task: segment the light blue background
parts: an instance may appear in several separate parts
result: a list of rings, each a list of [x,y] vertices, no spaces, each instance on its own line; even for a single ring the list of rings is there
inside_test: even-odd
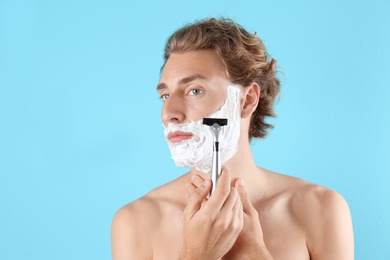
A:
[[[277,59],[283,85],[281,98],[277,105],[278,118],[272,121],[276,127],[267,139],[253,142],[253,152],[259,165],[275,171],[296,176],[335,189],[348,200],[353,217],[356,259],[390,259],[389,243],[390,125],[390,6],[388,1],[272,1],[102,1],[36,1],[0,0],[0,259],[110,259],[110,221],[118,208],[156,187],[177,177],[186,170],[174,166],[163,136],[160,115],[161,104],[155,89],[158,80],[165,40],[177,28],[190,21],[208,16],[229,16],[263,39],[270,54]]]

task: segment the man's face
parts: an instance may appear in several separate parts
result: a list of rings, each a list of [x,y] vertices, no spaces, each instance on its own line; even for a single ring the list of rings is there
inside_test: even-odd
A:
[[[229,81],[215,51],[209,50],[198,50],[182,53],[176,53],[172,54],[166,63],[161,75],[160,81],[158,85],[158,91],[163,101],[162,120],[165,127],[170,123],[177,124],[200,120],[208,116],[216,111],[223,105],[226,98],[226,87],[229,83]]]
[[[223,68],[218,61],[218,57],[214,51],[193,51],[184,53],[171,55],[164,67],[158,89],[160,95],[163,101],[162,118],[165,128],[164,132],[174,161],[177,166],[194,168],[205,173],[211,170],[213,137],[209,126],[202,125],[202,119],[206,117],[224,118],[228,119],[228,125],[222,127],[220,134],[220,150],[222,163],[230,159],[237,152],[237,144],[240,133],[240,89],[230,83],[226,76]]]

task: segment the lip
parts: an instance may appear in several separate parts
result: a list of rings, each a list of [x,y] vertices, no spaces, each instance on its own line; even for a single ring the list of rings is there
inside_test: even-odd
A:
[[[177,143],[182,142],[182,141],[191,139],[193,136],[193,134],[188,132],[174,131],[176,132],[171,132],[167,135],[166,139],[170,142],[173,143]]]

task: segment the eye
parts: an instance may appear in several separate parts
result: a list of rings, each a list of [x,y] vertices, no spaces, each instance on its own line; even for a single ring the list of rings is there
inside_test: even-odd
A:
[[[201,94],[203,91],[199,89],[191,89],[189,93],[189,95],[194,95],[195,96]]]
[[[166,101],[168,99],[169,95],[170,94],[163,94],[159,97],[163,100],[161,101]]]

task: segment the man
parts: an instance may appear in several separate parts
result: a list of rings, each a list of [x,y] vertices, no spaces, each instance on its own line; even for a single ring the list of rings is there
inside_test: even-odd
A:
[[[265,117],[274,116],[273,109],[274,100],[279,91],[279,82],[275,75],[275,60],[270,60],[260,39],[231,20],[225,19],[207,19],[187,26],[175,32],[169,39],[165,48],[165,62],[157,89],[163,101],[162,118],[168,143],[177,165],[191,167],[190,171],[177,179],[154,190],[120,209],[115,216],[112,225],[112,251],[114,260],[127,259],[319,259],[353,259],[353,234],[350,213],[347,203],[338,193],[296,178],[275,173],[255,166],[249,143],[252,137],[265,137],[270,126],[265,121]],[[213,184],[209,178],[212,144],[208,126],[201,125],[201,120],[207,117],[228,117],[228,125],[222,128],[221,152],[223,168],[214,192],[209,196]]]

